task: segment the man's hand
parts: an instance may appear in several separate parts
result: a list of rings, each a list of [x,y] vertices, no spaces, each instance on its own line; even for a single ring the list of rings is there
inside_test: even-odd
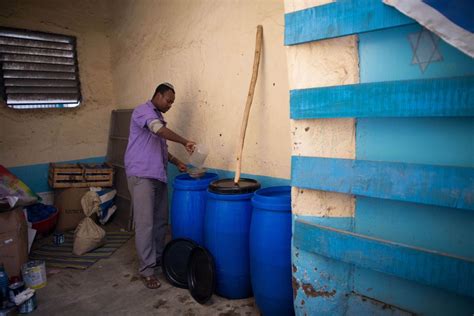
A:
[[[181,172],[187,172],[187,167],[184,163],[180,162],[178,162],[176,166],[177,166],[178,170]]]
[[[167,140],[182,144],[190,154],[194,151],[194,146],[195,148],[196,143],[192,141],[190,141],[177,134],[165,126],[163,126],[155,133],[159,136],[162,137]]]
[[[189,154],[192,154],[194,151],[196,144],[195,142],[191,141],[187,141],[184,146],[185,146],[186,150]]]

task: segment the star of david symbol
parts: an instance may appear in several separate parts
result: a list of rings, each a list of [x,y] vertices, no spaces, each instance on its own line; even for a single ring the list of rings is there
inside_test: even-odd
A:
[[[413,53],[412,63],[413,65],[418,64],[420,69],[423,74],[430,63],[435,62],[442,61],[443,59],[438,46],[440,38],[431,32],[423,28],[422,30],[416,33],[412,33],[408,35],[409,42],[410,42]]]

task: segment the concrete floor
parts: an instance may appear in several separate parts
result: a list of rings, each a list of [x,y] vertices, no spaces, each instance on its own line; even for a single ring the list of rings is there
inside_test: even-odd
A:
[[[37,290],[38,309],[28,315],[34,316],[39,315],[146,315],[217,315],[222,316],[245,315],[260,315],[255,303],[253,298],[238,300],[230,300],[214,295],[206,305],[201,305],[192,298],[187,290],[174,287],[167,283],[161,270],[157,270],[162,286],[158,289],[152,290],[145,287],[138,277],[137,272],[138,263],[135,253],[134,240],[132,237],[125,245],[120,248],[109,258],[100,260],[86,270],[64,269],[48,269],[47,287]]]

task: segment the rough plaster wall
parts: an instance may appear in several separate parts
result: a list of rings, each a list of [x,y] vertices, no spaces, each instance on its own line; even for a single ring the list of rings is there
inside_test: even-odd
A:
[[[302,89],[312,87],[319,87],[358,83],[359,79],[357,40],[357,36],[348,36],[339,38],[318,41],[300,45],[290,46],[287,48],[289,84],[290,89]]]
[[[299,89],[359,83],[357,39],[354,35],[346,37],[326,40],[287,47],[287,54],[289,85],[290,89]],[[355,121],[351,119],[316,119],[314,120],[291,120],[292,155],[318,157],[355,159]],[[292,192],[292,210],[294,214],[316,216],[343,217],[350,217],[354,215],[354,197],[337,193],[303,189],[293,187]],[[285,5],[286,11],[292,11],[294,6],[299,3],[287,1]],[[287,3],[294,5],[288,7]],[[298,5],[299,9],[304,8]],[[324,4],[321,0],[319,4]]]
[[[108,11],[107,2],[103,1],[84,0],[78,1],[46,0],[39,1],[31,0],[1,0],[0,5],[0,25],[6,26],[76,36],[80,76],[83,101],[79,108],[73,109],[27,110],[22,111],[10,109],[0,105],[0,163],[7,167],[100,156],[105,156],[106,150],[110,112],[114,108],[111,76],[109,39],[106,35],[108,21],[107,17]]]
[[[242,172],[284,178],[290,178],[290,128],[288,102],[288,82],[285,49],[283,45],[284,19],[283,1],[278,0],[246,1],[189,1],[185,0],[163,1],[141,1],[122,0],[110,2],[113,13],[112,36],[112,57],[116,102],[120,108],[133,108],[150,98],[157,84],[163,81],[169,81],[175,85],[177,94],[174,106],[166,115],[170,128],[190,139],[207,144],[212,149],[206,162],[209,167],[234,171],[234,160],[252,69],[254,55],[256,26],[262,23],[264,31],[264,44],[261,65],[247,131],[243,157]],[[187,156],[180,146],[170,143],[170,150],[186,161]]]
[[[284,0],[285,8],[285,13],[288,13],[305,9],[333,2],[336,0]]]
[[[292,210],[294,214],[303,215],[308,215],[320,217],[354,217],[355,199],[350,195],[339,193],[330,192],[315,190],[307,190],[295,187],[292,187]]]

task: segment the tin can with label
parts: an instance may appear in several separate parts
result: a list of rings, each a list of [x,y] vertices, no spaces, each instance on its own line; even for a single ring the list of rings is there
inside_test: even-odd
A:
[[[14,302],[14,297],[20,293],[25,290],[25,286],[24,282],[19,281],[14,283],[9,286],[10,293],[9,294],[11,303],[12,302]]]
[[[32,260],[22,265],[22,274],[26,287],[34,289],[39,289],[44,287],[47,283],[47,279],[45,263],[43,260]]]
[[[64,234],[60,232],[55,232],[53,235],[53,243],[56,245],[60,245],[64,243],[65,239]]]
[[[30,313],[36,309],[37,305],[36,297],[36,293],[34,293],[33,296],[26,301],[18,307],[18,312],[21,314],[25,314]]]

